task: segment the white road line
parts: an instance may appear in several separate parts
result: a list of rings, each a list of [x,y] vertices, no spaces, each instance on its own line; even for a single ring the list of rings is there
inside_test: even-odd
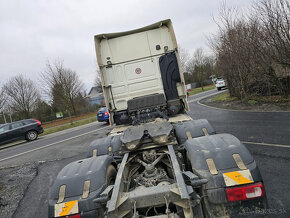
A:
[[[18,154],[2,159],[0,159],[0,162],[19,156],[32,152],[46,148],[60,143],[71,140],[72,139],[80,137],[91,133],[96,131],[104,129],[109,127],[111,126],[107,126],[99,129],[93,130],[89,132],[84,133],[80,135],[74,136],[60,141],[49,144],[48,145],[37,148],[24,152]]]
[[[247,144],[252,144],[259,145],[270,146],[277,147],[290,148],[290,145],[286,145],[274,144],[264,143],[252,142],[242,141],[242,143]]]

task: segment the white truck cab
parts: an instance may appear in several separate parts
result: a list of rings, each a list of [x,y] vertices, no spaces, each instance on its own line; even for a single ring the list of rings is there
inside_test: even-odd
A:
[[[145,119],[172,115],[183,112],[187,107],[185,89],[183,75],[181,71],[177,45],[172,24],[170,18],[142,28],[125,32],[105,34],[100,34],[95,36],[95,44],[97,57],[106,105],[110,113],[111,123],[122,124],[130,124],[139,122]]]

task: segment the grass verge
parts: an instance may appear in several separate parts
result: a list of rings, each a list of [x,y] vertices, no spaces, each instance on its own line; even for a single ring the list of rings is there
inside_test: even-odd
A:
[[[228,92],[225,92],[225,93],[218,95],[212,98],[211,101],[233,101],[238,99],[235,97],[231,97]]]
[[[54,127],[65,124],[70,124],[70,118],[68,117],[65,118],[56,120],[48,122],[42,124],[43,127],[46,128]],[[97,112],[91,112],[93,113],[84,114],[76,116],[73,116],[72,119],[73,122],[97,116]]]
[[[190,91],[189,90],[189,95],[192,95],[197,94],[202,92],[211,90],[215,88],[215,85],[207,85],[209,86],[204,86],[203,89],[203,91],[201,87],[193,89]]]
[[[290,106],[290,96],[286,97],[276,96],[249,96],[247,101],[243,101],[243,103],[246,103],[250,105],[265,104],[265,103],[274,104],[286,105]],[[242,101],[235,97],[231,97],[228,91],[224,93],[216,96],[211,99],[212,102],[222,102],[237,101],[242,102]]]
[[[227,92],[220,94],[208,100],[206,100],[202,103],[208,104],[207,105],[219,108],[230,109],[240,110],[261,111],[266,111],[270,112],[277,111],[275,112],[284,111],[290,111],[290,96],[286,97],[278,96],[248,96],[248,98],[242,101],[235,97],[231,97],[228,92]]]
[[[73,122],[72,124],[68,123],[70,124],[66,124],[59,126],[53,127],[46,129],[44,127],[44,133],[41,135],[46,135],[57,132],[68,129],[79,126],[87,124],[93,122],[97,121],[97,117],[93,117],[88,119],[87,119]]]

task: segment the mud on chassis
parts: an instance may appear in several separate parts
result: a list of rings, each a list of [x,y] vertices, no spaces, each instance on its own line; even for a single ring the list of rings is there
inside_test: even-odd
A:
[[[49,217],[71,216],[76,217],[216,217],[228,216],[234,217],[266,208],[267,204],[261,176],[254,160],[249,152],[237,138],[229,134],[216,134],[211,125],[205,120],[192,120],[184,115],[178,115],[177,123],[172,117],[169,121],[158,119],[156,121],[128,128],[120,134],[118,129],[112,131],[110,136],[92,142],[86,159],[74,162],[65,167],[59,174],[52,190],[49,202]]]

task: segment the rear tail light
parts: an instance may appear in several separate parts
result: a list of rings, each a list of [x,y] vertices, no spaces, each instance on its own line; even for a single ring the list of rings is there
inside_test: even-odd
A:
[[[109,115],[109,113],[107,112],[103,113],[106,115]]]
[[[41,123],[40,121],[35,119],[35,120],[38,124],[40,127]]]
[[[262,183],[263,182],[261,182],[253,184],[231,188],[227,188],[226,191],[227,198],[229,202],[236,201],[246,200],[254,198],[256,198],[264,196],[264,187]]]
[[[71,215],[63,216],[66,218],[81,218],[81,215],[79,214],[73,214],[75,215]]]

